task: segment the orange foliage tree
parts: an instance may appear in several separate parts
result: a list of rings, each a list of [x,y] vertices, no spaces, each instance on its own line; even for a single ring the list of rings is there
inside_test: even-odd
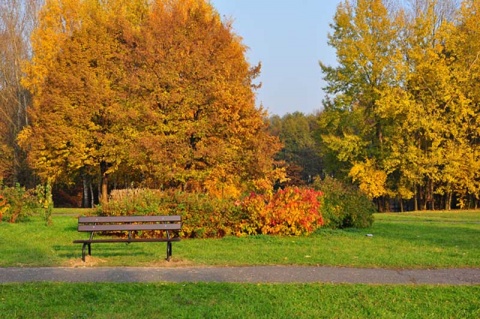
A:
[[[28,151],[29,162],[44,179],[54,180],[63,179],[70,180],[80,173],[101,177],[103,197],[105,201],[110,179],[122,181],[124,185],[136,182],[143,186],[162,188],[177,188],[208,192],[222,196],[236,196],[248,189],[268,192],[276,180],[283,177],[283,172],[274,167],[273,155],[280,147],[278,140],[266,133],[265,112],[255,107],[254,80],[260,70],[260,66],[252,68],[245,58],[245,47],[234,33],[229,22],[223,22],[212,6],[206,0],[138,1],[55,0],[46,2],[33,38],[34,58],[27,68],[27,76],[24,83],[33,92],[34,102],[30,112],[31,124],[19,136],[21,146]]]

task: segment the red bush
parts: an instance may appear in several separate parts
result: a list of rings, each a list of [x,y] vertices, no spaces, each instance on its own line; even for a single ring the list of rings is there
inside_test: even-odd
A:
[[[270,197],[264,195],[252,194],[242,202],[242,207],[247,218],[242,222],[239,232],[245,234],[265,234],[294,235],[309,234],[324,224],[320,210],[321,204],[320,198],[322,193],[312,189],[298,188],[287,188],[278,191]]]

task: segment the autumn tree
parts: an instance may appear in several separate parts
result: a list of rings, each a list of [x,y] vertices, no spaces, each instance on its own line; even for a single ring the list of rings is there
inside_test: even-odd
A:
[[[169,2],[159,1],[153,5],[151,17],[144,32],[136,40],[139,56],[134,59],[143,65],[138,74],[141,84],[139,94],[148,98],[149,108],[155,112],[154,121],[163,125],[149,127],[139,142],[140,154],[151,154],[148,164],[149,175],[155,176],[165,184],[176,185],[186,188],[205,188],[214,193],[238,193],[246,188],[269,189],[274,178],[271,159],[279,146],[278,141],[266,132],[265,113],[254,106],[255,98],[253,81],[260,71],[260,66],[251,68],[245,58],[245,48],[232,30],[230,22],[222,22],[215,10],[206,1],[186,0]]]
[[[150,187],[167,188],[171,187],[212,192],[219,195],[236,195],[248,188],[267,191],[282,173],[274,169],[272,158],[279,146],[278,141],[266,133],[265,112],[255,107],[254,79],[261,68],[251,68],[245,58],[245,48],[229,23],[221,20],[218,14],[208,2],[199,0],[156,1],[152,2],[119,0],[106,2],[93,0],[75,1],[48,1],[40,17],[40,25],[36,30],[33,44],[34,58],[28,69],[26,83],[34,95],[31,124],[20,136],[21,145],[28,151],[30,162],[44,179],[70,180],[76,176],[97,176],[102,182],[103,201],[112,182],[129,186],[133,183]]]
[[[474,1],[463,1],[461,6],[457,13],[455,22],[447,31],[450,37],[445,49],[449,57],[452,76],[456,82],[456,96],[458,101],[453,105],[452,110],[455,115],[458,124],[455,135],[460,137],[455,149],[450,152],[450,157],[454,154],[459,158],[453,162],[455,170],[450,174],[454,176],[452,180],[452,188],[460,199],[460,206],[465,207],[473,207],[477,208],[480,198],[480,93],[477,83],[480,79],[480,45],[478,41],[480,34],[480,1]]]
[[[453,59],[452,34],[457,27],[455,22],[457,5],[455,1],[420,1],[413,1],[404,11],[404,24],[401,43],[404,59],[404,66],[398,72],[404,75],[395,90],[385,91],[378,103],[387,112],[397,114],[396,127],[397,137],[393,146],[393,153],[395,172],[399,179],[397,183],[398,196],[402,199],[413,199],[415,209],[451,208],[453,193],[459,194],[466,190],[464,161],[470,153],[470,147],[464,130],[470,107],[465,95],[460,88],[464,85],[453,71],[457,62]]]
[[[278,159],[286,163],[287,175],[289,180],[286,183],[290,185],[302,185],[313,182],[313,178],[321,174],[323,166],[319,146],[315,137],[317,133],[317,116],[313,114],[305,115],[300,112],[289,113],[281,117],[277,115],[270,117],[269,121],[270,125],[269,129],[272,135],[278,136],[283,145],[283,147],[277,155]]]
[[[339,6],[334,22],[330,43],[337,51],[339,66],[335,68],[321,65],[327,82],[327,90],[330,95],[320,119],[320,126],[323,130],[322,141],[337,162],[333,167],[343,167],[343,176],[348,175],[369,196],[376,199],[382,209],[389,209],[389,198],[396,198],[402,206],[404,200],[413,200],[415,209],[451,207],[453,194],[469,193],[474,190],[476,177],[468,172],[468,165],[476,166],[475,150],[472,146],[472,130],[470,124],[475,125],[478,112],[470,99],[471,93],[464,90],[473,79],[468,76],[473,75],[465,65],[463,55],[474,65],[475,57],[462,50],[466,34],[461,32],[466,20],[458,21],[458,1],[413,0],[399,3],[395,6],[386,1],[359,1],[353,2],[346,1]],[[471,8],[474,2],[464,2],[465,7]]]
[[[320,123],[325,133],[322,137],[323,144],[335,153],[338,160],[347,164],[348,173],[372,199],[388,195],[387,174],[385,164],[389,156],[389,136],[392,132],[390,119],[380,115],[376,102],[382,91],[392,86],[397,80],[396,66],[402,58],[395,42],[400,32],[382,0],[367,1],[359,0],[354,3],[347,1],[339,5],[332,24],[333,32],[329,37],[329,44],[336,49],[339,66],[333,67],[320,64],[327,84],[326,91],[333,97],[322,116]],[[349,122],[351,126],[342,125]]]
[[[120,162],[125,159],[121,151],[127,152],[125,148],[129,140],[116,135],[121,130],[119,122],[114,122],[116,114],[121,115],[120,92],[114,88],[116,81],[121,81],[122,70],[121,55],[123,47],[115,37],[109,35],[109,27],[114,21],[113,7],[103,7],[98,1],[47,1],[41,13],[39,24],[32,38],[33,42],[34,56],[32,62],[27,68],[28,75],[24,82],[30,89],[34,97],[34,104],[30,111],[31,123],[21,134],[20,143],[27,150],[30,163],[43,179],[52,181],[67,180],[75,174],[97,174],[101,176],[103,194],[107,194],[108,179],[111,173],[117,170]]]
[[[16,143],[16,136],[27,122],[26,110],[30,100],[29,92],[22,86],[21,81],[23,74],[21,67],[24,60],[28,60],[31,56],[30,39],[30,34],[36,22],[36,16],[40,1],[10,0],[0,0],[0,7],[0,178],[10,185],[18,182],[25,183],[30,176],[25,160],[25,156]]]

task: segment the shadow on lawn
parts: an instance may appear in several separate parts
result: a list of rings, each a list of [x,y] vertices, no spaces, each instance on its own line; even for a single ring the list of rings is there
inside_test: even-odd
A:
[[[131,246],[124,243],[117,243],[113,244],[91,244],[92,255],[100,258],[115,257],[124,257],[147,256],[151,256],[152,252],[147,251],[143,250],[140,245],[136,244],[137,247],[125,247],[127,246]],[[51,246],[56,252],[59,257],[64,258],[81,258],[82,250],[82,245],[80,244],[70,245],[57,245]],[[166,247],[158,247],[159,251],[163,253]]]

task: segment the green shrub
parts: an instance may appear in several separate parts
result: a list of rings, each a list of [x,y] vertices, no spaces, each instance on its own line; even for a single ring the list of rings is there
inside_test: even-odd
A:
[[[53,211],[53,205],[52,190],[51,186],[48,182],[46,185],[37,185],[36,190],[35,188],[34,195],[36,196],[36,200],[33,204],[34,209],[41,214],[47,226],[52,224],[52,220],[51,216]]]
[[[325,220],[325,226],[329,228],[363,228],[370,227],[374,222],[373,213],[377,211],[374,204],[359,190],[353,186],[345,184],[333,178],[327,176],[325,179],[316,178],[313,184],[315,188],[323,193],[322,214]]]
[[[11,223],[26,221],[35,211],[39,206],[36,200],[36,196],[34,191],[29,191],[17,184],[13,187],[8,187],[0,184],[0,221],[7,221]]]

